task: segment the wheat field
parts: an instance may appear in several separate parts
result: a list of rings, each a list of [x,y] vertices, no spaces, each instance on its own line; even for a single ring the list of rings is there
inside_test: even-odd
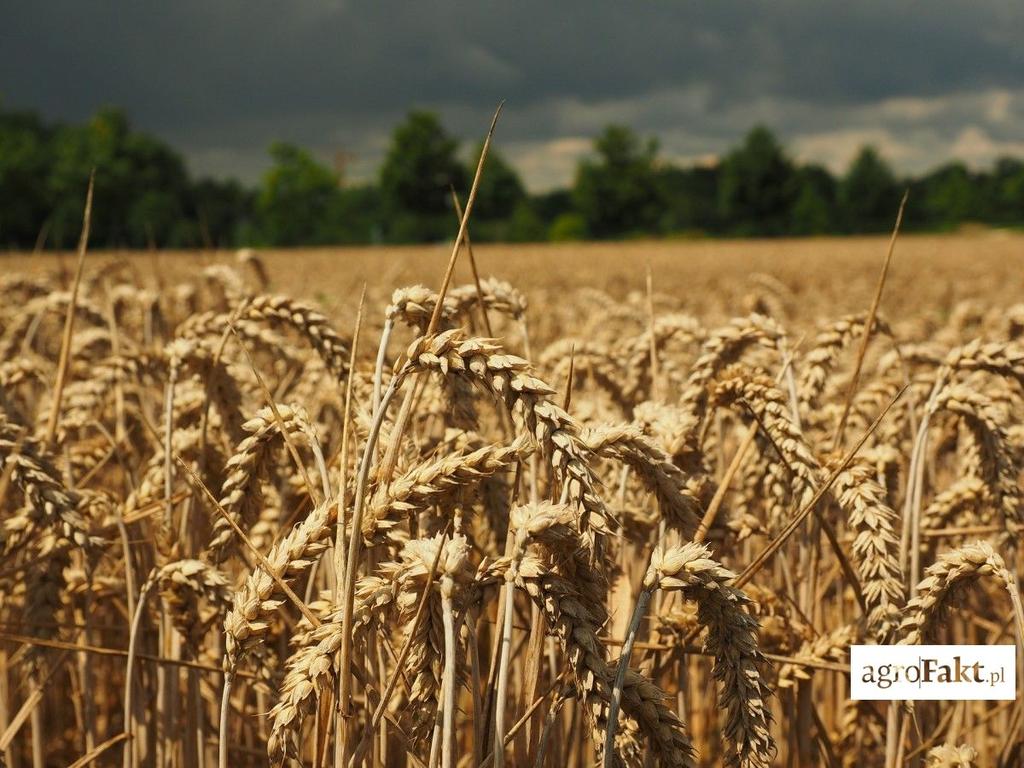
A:
[[[848,698],[850,644],[1024,643],[1018,568],[1024,508],[1024,236],[1002,233],[899,238],[883,291],[877,291],[888,238],[478,247],[460,254],[450,286],[441,285],[451,246],[226,253],[95,253],[78,262],[76,255],[0,255],[0,550],[0,752],[5,766],[460,766],[978,766],[1021,766],[1024,702],[855,702]]]

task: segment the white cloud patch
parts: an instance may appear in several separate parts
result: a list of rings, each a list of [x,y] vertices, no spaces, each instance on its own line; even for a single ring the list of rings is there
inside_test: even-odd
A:
[[[863,128],[821,132],[798,136],[792,143],[793,153],[797,160],[804,163],[815,163],[823,165],[834,173],[842,173],[850,164],[863,146],[870,145],[876,148],[889,162],[898,167],[906,164],[907,159],[915,153],[913,148],[897,139],[888,131],[882,128]]]
[[[999,157],[1024,155],[1024,140],[1003,140],[995,139],[981,127],[972,125],[965,128],[959,133],[950,148],[950,155],[955,158],[974,166],[990,164]]]
[[[548,141],[511,144],[502,150],[521,175],[530,189],[536,191],[544,191],[564,185],[572,179],[578,162],[590,152],[592,143],[590,138],[582,136],[558,138]]]
[[[1024,155],[1019,125],[1024,111],[1024,90],[995,89],[978,92],[956,92],[938,96],[890,98],[858,105],[826,105],[765,96],[743,104],[717,107],[709,87],[698,86],[677,91],[663,90],[648,96],[583,104],[574,99],[531,112],[529,120],[538,121],[547,113],[552,130],[571,127],[576,132],[570,140],[571,153],[558,138],[517,145],[508,151],[531,189],[546,189],[570,182],[577,158],[586,154],[590,144],[579,135],[594,135],[610,122],[631,125],[641,136],[654,135],[660,139],[661,157],[668,162],[707,165],[739,142],[753,124],[764,123],[777,133],[795,160],[822,164],[835,173],[843,173],[863,145],[873,145],[899,173],[918,174],[954,158],[974,167],[985,167],[1003,155]]]
[[[766,95],[738,104],[718,100],[710,83],[675,89],[666,88],[633,97],[584,101],[578,98],[550,99],[531,104],[506,103],[494,145],[518,169],[530,191],[544,191],[571,183],[578,161],[591,151],[593,137],[611,122],[631,126],[641,137],[657,137],[662,161],[686,165],[708,165],[737,144],[754,124],[762,123],[774,130],[796,161],[823,164],[836,174],[844,171],[862,146],[872,144],[899,173],[918,174],[955,158],[973,167],[985,167],[1002,155],[1023,156],[1024,90],[992,89],[922,97],[895,97],[857,105],[824,104]],[[190,143],[188,136],[167,136],[185,152],[194,171],[215,175],[237,175],[249,182],[257,180],[267,164],[266,148],[276,137],[303,145],[330,166],[340,152],[345,156],[346,177],[355,182],[372,181],[386,153],[391,129],[402,116],[400,111],[382,115],[353,117],[338,113],[295,115],[284,132],[276,123],[241,122],[207,142]],[[445,125],[469,147],[481,140],[493,109],[436,104]]]

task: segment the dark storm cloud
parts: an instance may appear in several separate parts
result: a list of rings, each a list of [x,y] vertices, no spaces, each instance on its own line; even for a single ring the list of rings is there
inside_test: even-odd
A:
[[[103,103],[124,106],[136,123],[181,146],[197,169],[250,176],[259,170],[267,144],[277,137],[302,142],[325,154],[343,148],[356,155],[355,168],[366,172],[379,157],[390,125],[414,104],[438,108],[457,134],[478,136],[498,99],[509,100],[499,137],[537,185],[550,183],[567,173],[588,136],[609,120],[628,122],[642,132],[662,134],[667,154],[686,157],[719,151],[756,120],[767,120],[814,156],[833,154],[862,133],[874,131],[896,151],[914,129],[925,153],[953,148],[966,130],[982,133],[964,146],[999,148],[1020,140],[1024,63],[1024,4],[1013,1],[852,2],[723,0],[719,2],[393,2],[126,2],[71,1],[8,4],[0,34],[0,91],[7,106],[38,108],[50,117],[81,119]],[[910,147],[902,161],[918,165]]]

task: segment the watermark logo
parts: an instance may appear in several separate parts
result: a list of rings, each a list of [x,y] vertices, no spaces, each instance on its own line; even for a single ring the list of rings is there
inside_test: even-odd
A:
[[[1016,646],[1010,645],[852,645],[851,649],[850,698],[854,700],[1014,700],[1016,696]]]

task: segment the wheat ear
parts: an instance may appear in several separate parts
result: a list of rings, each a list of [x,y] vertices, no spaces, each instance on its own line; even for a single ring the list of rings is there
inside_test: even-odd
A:
[[[942,745],[931,748],[928,752],[926,768],[976,768],[977,751],[969,745]]]
[[[1007,591],[1012,603],[1018,642],[1024,648],[1024,619],[1018,586],[1014,577],[1007,569],[1003,560],[987,542],[978,541],[941,554],[935,563],[928,567],[925,577],[917,586],[915,596],[907,603],[906,616],[901,625],[901,644],[916,645],[927,641],[945,618],[950,608],[966,589],[983,576],[992,578]]]
[[[769,729],[771,717],[765,701],[769,693],[757,666],[765,662],[757,643],[758,621],[745,610],[750,601],[740,589],[728,585],[736,576],[713,559],[705,546],[689,543],[679,547],[655,550],[643,583],[645,590],[678,590],[698,604],[698,622],[709,629],[705,647],[716,658],[711,675],[721,684],[720,704],[728,712],[723,735],[734,744],[734,750],[727,755],[725,765],[740,768],[768,768],[774,759],[776,748]]]
[[[466,376],[495,396],[515,419],[520,420],[526,430],[537,443],[555,475],[563,482],[569,499],[581,509],[580,529],[595,535],[607,533],[612,522],[597,491],[597,480],[589,464],[590,453],[578,436],[579,429],[575,422],[566,412],[551,401],[554,390],[531,375],[529,365],[525,360],[505,353],[495,343],[482,339],[466,339],[459,329],[416,340],[410,347],[405,371],[435,370],[447,375]]]

